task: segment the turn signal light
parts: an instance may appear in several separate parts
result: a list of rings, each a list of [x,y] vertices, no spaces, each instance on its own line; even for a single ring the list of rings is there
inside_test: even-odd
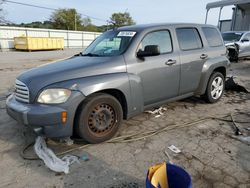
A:
[[[63,124],[65,124],[67,120],[67,112],[61,112],[61,120]]]

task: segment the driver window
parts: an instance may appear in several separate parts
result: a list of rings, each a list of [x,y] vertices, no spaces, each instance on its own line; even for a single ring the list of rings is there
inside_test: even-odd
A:
[[[160,30],[162,31],[157,31],[149,33],[145,36],[139,45],[138,50],[144,51],[145,47],[145,46],[152,45],[158,45],[160,50],[160,54],[162,54],[172,52],[172,44],[171,37],[169,31],[165,30]]]

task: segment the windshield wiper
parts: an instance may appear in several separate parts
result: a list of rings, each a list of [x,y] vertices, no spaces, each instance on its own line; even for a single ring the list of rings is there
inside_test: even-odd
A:
[[[81,51],[80,53],[73,55],[76,56],[82,56],[83,54]]]
[[[84,54],[81,52],[73,56],[88,56],[95,57],[93,56],[97,57],[101,55],[90,53]]]
[[[87,53],[87,54],[80,53],[81,56],[84,56],[97,57],[101,55],[91,53]]]

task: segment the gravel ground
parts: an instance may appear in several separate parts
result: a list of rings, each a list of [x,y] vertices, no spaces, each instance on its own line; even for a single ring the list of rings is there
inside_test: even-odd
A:
[[[250,135],[249,131],[250,123],[237,123],[243,136],[234,136],[234,128],[232,123],[213,119],[209,119],[187,126],[182,126],[205,117],[222,117],[229,114],[234,113],[233,117],[235,121],[250,122],[250,94],[241,92],[227,91],[220,102],[213,104],[207,104],[201,99],[194,97],[164,105],[166,110],[159,118],[145,112],[125,122],[117,135],[128,135],[137,132],[144,132],[159,129],[166,128],[167,130],[158,134],[137,141],[121,143],[107,143],[94,145],[72,152],[80,157],[88,155],[89,161],[80,160],[80,164],[74,163],[70,169],[70,173],[66,175],[52,172],[45,167],[42,161],[36,160],[24,160],[19,153],[25,145],[36,138],[30,130],[19,124],[7,115],[4,108],[5,101],[0,101],[0,167],[1,171],[0,182],[0,187],[78,187],[95,188],[106,187],[110,188],[125,187],[143,187],[148,167],[155,164],[168,160],[165,151],[169,154],[174,163],[186,169],[192,175],[193,187],[206,188],[237,187],[250,188],[250,149],[249,142],[245,142],[244,138]],[[82,50],[77,49],[72,50],[41,52],[6,52],[0,53],[0,92],[2,97],[9,92],[13,86],[16,75],[27,69],[75,54]],[[239,80],[250,90],[250,61],[245,60],[230,67],[230,74],[237,75]],[[49,141],[49,146],[57,152],[67,149],[69,146]],[[176,154],[166,148],[172,144],[180,149],[182,153]],[[27,153],[32,155],[32,149]]]
[[[59,50],[51,51],[46,51],[28,52],[16,51],[0,52],[0,81],[1,79],[0,94],[4,93],[12,88],[16,77],[19,74],[24,71],[41,65],[47,63],[61,59],[63,59],[69,57],[82,51],[82,49],[64,49],[66,50],[62,50],[58,51]]]

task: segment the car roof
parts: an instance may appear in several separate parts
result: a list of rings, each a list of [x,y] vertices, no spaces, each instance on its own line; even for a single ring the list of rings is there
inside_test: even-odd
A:
[[[202,26],[210,27],[214,27],[216,26],[205,24],[189,23],[156,23],[152,24],[143,24],[127,26],[121,27],[116,29],[119,30],[127,30],[140,31],[146,29],[153,28],[164,27],[173,26],[186,27],[193,26],[191,27]]]

